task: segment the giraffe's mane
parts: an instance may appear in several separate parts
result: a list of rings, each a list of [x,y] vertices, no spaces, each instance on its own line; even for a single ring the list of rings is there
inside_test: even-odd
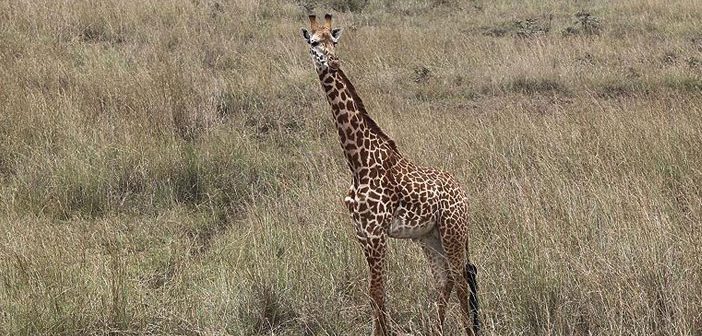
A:
[[[397,154],[400,154],[395,143],[380,127],[368,114],[363,103],[361,99],[358,95],[356,91],[354,86],[342,70],[339,68],[335,71],[337,71],[348,90],[358,109],[370,130],[376,134],[387,143],[390,148]]]

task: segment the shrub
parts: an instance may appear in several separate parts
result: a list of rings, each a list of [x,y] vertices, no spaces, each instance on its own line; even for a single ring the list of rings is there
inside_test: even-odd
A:
[[[565,29],[562,33],[563,36],[586,35],[599,35],[601,32],[601,26],[600,19],[594,16],[590,13],[586,11],[581,11],[575,14],[575,22],[570,26]]]

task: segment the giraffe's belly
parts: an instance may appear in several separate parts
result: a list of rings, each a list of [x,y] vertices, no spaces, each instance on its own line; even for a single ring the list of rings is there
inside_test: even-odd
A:
[[[388,234],[390,237],[402,239],[419,238],[426,235],[435,228],[436,223],[436,219],[430,208],[424,209],[413,208],[400,204],[395,210],[388,230]]]

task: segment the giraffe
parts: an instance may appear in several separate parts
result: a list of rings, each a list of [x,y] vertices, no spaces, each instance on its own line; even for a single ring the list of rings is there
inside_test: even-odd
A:
[[[403,156],[394,142],[368,114],[355,88],[341,68],[334,51],[342,32],[342,28],[332,28],[332,14],[326,14],[324,23],[320,25],[313,14],[309,16],[311,32],[302,27],[302,35],[310,47],[310,53],[323,90],[332,109],[342,149],[352,176],[352,183],[344,200],[353,220],[356,236],[362,247],[369,269],[369,293],[373,314],[373,335],[385,335],[389,333],[385,304],[384,271],[386,252],[386,242],[388,238],[411,239],[419,245],[429,262],[436,285],[435,307],[438,321],[433,330],[441,334],[447,305],[454,287],[459,298],[463,325],[467,334],[476,336],[480,330],[476,280],[477,268],[468,260],[467,251],[468,244],[467,199],[464,192],[451,175],[442,171],[417,166]]]

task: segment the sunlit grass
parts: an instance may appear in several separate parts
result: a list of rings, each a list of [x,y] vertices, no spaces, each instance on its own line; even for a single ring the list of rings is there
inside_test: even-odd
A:
[[[298,28],[306,25],[306,8],[335,12],[335,23],[346,28],[337,53],[374,119],[396,140],[403,154],[418,163],[451,171],[462,183],[471,201],[471,259],[477,264],[485,335],[696,335],[702,331],[702,230],[702,9],[693,1],[660,2],[448,1],[192,1],[170,1],[28,2],[0,1],[0,328],[0,334],[187,334],[361,335],[370,333],[369,301],[366,295],[366,266],[342,201],[350,180],[330,114]],[[431,277],[422,254],[409,240],[390,242],[387,284],[392,329],[405,334],[427,334],[430,317]],[[457,303],[453,302],[445,329],[449,335],[460,331]]]

